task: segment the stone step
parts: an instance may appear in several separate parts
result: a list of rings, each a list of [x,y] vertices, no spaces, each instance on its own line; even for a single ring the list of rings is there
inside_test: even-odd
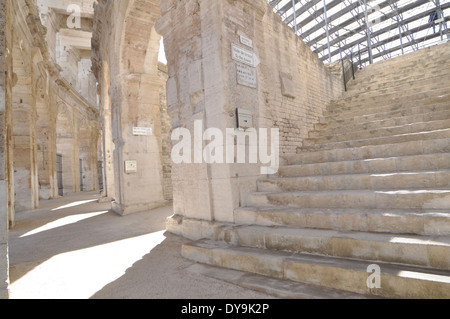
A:
[[[294,282],[250,273],[241,271],[203,264],[195,263],[187,268],[186,270],[197,275],[203,276],[230,283],[237,286],[271,295],[278,298],[285,299],[294,300],[298,299],[303,300],[357,299],[381,299],[381,297],[367,296],[350,292]]]
[[[349,98],[342,98],[339,102],[335,102],[332,104],[339,105],[348,105],[346,106],[362,105],[368,108],[373,107],[379,105],[390,105],[408,102],[412,102],[420,99],[424,100],[430,98],[428,99],[432,99],[442,95],[437,93],[438,89],[440,93],[444,90],[446,95],[449,91],[449,87],[445,87],[435,88],[430,87],[428,88],[418,89],[404,90],[393,92],[383,93],[379,93],[371,95],[367,94],[353,97]]]
[[[449,145],[450,143],[450,129],[442,129],[444,130],[427,131],[408,134],[403,134],[371,138],[365,138],[357,140],[351,140],[339,142],[330,142],[318,143],[314,140],[306,139],[303,142],[303,146],[299,149],[304,151],[325,150],[344,148],[357,148],[372,145],[381,145],[401,143],[412,141],[418,141],[420,140],[425,142],[432,139],[449,139]]]
[[[310,284],[364,294],[393,298],[450,298],[450,272],[445,270],[437,270],[421,267],[378,262],[377,265],[380,269],[381,288],[375,288],[367,284],[373,274],[370,267],[373,263],[365,261],[334,257],[271,251],[264,249],[237,247],[232,247],[225,244],[212,241],[201,241],[184,245],[182,249],[183,257],[200,263],[257,274],[280,279]]]
[[[379,74],[388,75],[394,75],[400,73],[406,69],[411,70],[419,69],[420,70],[426,70],[431,67],[447,64],[450,59],[450,47],[448,43],[441,45],[423,49],[409,54],[389,59],[389,60],[380,61],[372,65],[368,66],[357,72],[361,79],[368,78]]]
[[[405,116],[393,117],[385,119],[359,123],[353,122],[353,123],[343,120],[338,120],[332,123],[326,124],[316,124],[313,131],[310,132],[311,137],[319,137],[329,135],[334,135],[349,132],[372,130],[376,130],[382,128],[387,128],[399,126],[409,125],[417,123],[427,123],[435,121],[439,121],[448,120],[450,117],[450,109],[449,110],[429,112],[420,114],[414,114]]]
[[[444,66],[449,65],[447,61],[439,60],[440,64],[434,63],[421,64],[414,67],[408,66],[384,72],[376,72],[368,67],[357,71],[355,75],[355,80],[351,79],[350,80],[347,87],[349,92],[358,91],[358,89],[366,87],[371,89],[376,88],[380,85],[384,87],[394,86],[401,82],[413,81],[419,79],[424,79],[449,74],[448,69]],[[450,60],[450,57],[446,58]]]
[[[332,162],[281,166],[278,173],[280,177],[304,177],[322,175],[357,174],[382,174],[398,172],[433,170],[441,170],[450,169],[450,153],[443,153],[441,154],[434,154],[394,157],[373,159],[369,160],[363,160]]]
[[[329,117],[342,115],[343,117],[390,112],[403,109],[408,110],[419,107],[438,105],[448,105],[450,101],[450,92],[446,89],[434,92],[433,96],[429,94],[415,94],[413,99],[400,99],[385,103],[366,103],[354,104],[348,103],[344,105],[331,105],[324,111],[323,116],[325,117],[329,116]]]
[[[440,170],[438,171],[401,172],[378,174],[359,174],[337,175],[322,175],[306,177],[276,178],[266,178],[262,179],[257,182],[259,192],[297,192],[304,191],[309,192],[313,191],[356,190],[360,190],[409,189],[418,189],[435,188],[450,189],[450,170]]]
[[[356,99],[365,99],[371,97],[379,97],[385,95],[391,94],[392,96],[397,95],[401,95],[402,92],[422,91],[424,92],[433,89],[442,88],[447,86],[450,80],[450,73],[439,75],[428,77],[423,77],[419,79],[407,81],[399,81],[395,84],[391,85],[385,85],[386,82],[372,83],[365,85],[361,83],[358,84],[358,90],[351,90],[344,93],[342,99],[348,102],[352,102]],[[379,87],[383,85],[387,87]]]
[[[371,91],[371,92],[383,89],[386,89],[398,86],[405,83],[409,83],[413,85],[420,81],[420,82],[427,81],[427,79],[431,79],[449,74],[449,71],[441,66],[435,66],[434,68],[426,69],[427,73],[422,72],[414,74],[409,73],[400,74],[396,74],[391,77],[379,77],[379,78],[371,76],[363,80],[358,74],[355,80],[348,85],[347,90],[344,94],[345,95],[351,96],[359,93]]]
[[[356,72],[356,77],[358,81],[369,81],[372,79],[394,78],[403,76],[406,74],[419,74],[428,75],[440,67],[448,65],[450,57],[448,53],[449,52],[441,51],[441,56],[438,57],[434,56],[425,56],[395,61],[391,59],[390,63],[385,64],[381,63],[370,65]],[[440,69],[445,72],[445,67]]]
[[[361,232],[346,232],[330,230],[310,229],[287,227],[241,226],[229,226],[217,230],[215,240],[234,246],[299,253],[303,253],[375,261],[380,261],[401,264],[428,267],[436,269],[450,270],[450,236],[428,236],[388,234]]]
[[[369,114],[359,114],[346,113],[344,112],[326,116],[319,118],[319,124],[325,124],[329,127],[332,127],[348,125],[359,125],[368,123],[378,121],[403,117],[410,117],[414,115],[422,115],[427,114],[430,116],[434,113],[442,112],[450,110],[450,105],[447,101],[442,103],[416,106],[413,105],[409,108],[398,107],[396,110],[387,110],[381,107],[380,108],[380,112],[368,113],[371,111],[365,112]],[[410,122],[406,124],[413,123]]]
[[[376,129],[353,131],[344,131],[340,132],[323,130],[322,132],[324,135],[316,137],[315,134],[311,134],[308,140],[315,144],[323,144],[333,142],[339,142],[360,139],[382,137],[393,135],[409,134],[434,130],[450,129],[450,119],[426,122],[408,124],[399,126],[387,127],[381,127]]]
[[[344,231],[421,235],[440,236],[446,236],[450,235],[450,210],[394,209],[353,209],[349,208],[337,209],[318,208],[318,209],[276,207],[249,207],[237,208],[234,212],[235,223],[243,225],[255,225],[272,227],[277,226]]]
[[[450,153],[450,144],[448,138],[443,139],[417,140],[403,143],[379,145],[370,145],[357,148],[346,148],[325,150],[302,152],[292,155],[286,155],[283,157],[287,165],[300,165],[316,163],[337,162],[345,161],[366,160],[382,158],[406,156],[418,155]]]
[[[267,207],[288,207],[311,208],[343,208],[366,209],[404,209],[408,208],[415,209],[450,209],[450,188],[434,189],[429,188],[425,189],[415,189],[397,189],[375,190],[348,190],[288,192],[259,192],[250,194],[248,201],[248,206]]]

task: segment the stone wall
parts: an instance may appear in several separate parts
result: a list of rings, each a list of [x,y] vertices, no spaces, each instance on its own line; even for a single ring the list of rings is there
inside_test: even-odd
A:
[[[159,34],[163,36],[168,63],[167,94],[167,112],[173,129],[186,128],[194,135],[196,125],[200,120],[203,130],[218,128],[224,133],[231,128],[230,141],[239,143],[238,138],[246,134],[236,129],[236,109],[250,110],[254,128],[280,128],[280,154],[294,154],[320,117],[329,101],[340,96],[343,88],[339,78],[333,75],[300,39],[281,20],[264,0],[210,1],[206,0],[166,1],[115,2],[110,0],[97,1],[93,42],[93,67],[100,85],[102,111],[111,129],[110,143],[105,144],[114,154],[113,158],[116,201],[126,208],[131,198],[138,204],[141,200],[136,195],[144,196],[147,187],[168,189],[164,179],[167,166],[168,150],[163,137],[165,133],[164,107],[152,113],[147,113],[148,107],[162,97],[156,75]],[[208,221],[234,222],[233,210],[247,203],[250,193],[257,191],[256,182],[261,175],[261,163],[227,164],[194,163],[172,164],[171,170],[175,213],[187,218]],[[157,138],[161,165],[156,172],[154,166],[148,168],[154,171],[153,177],[142,173],[150,162],[159,158],[144,155],[133,146],[145,142],[130,135],[131,128],[144,120],[157,122]],[[249,66],[238,63],[232,53],[233,44],[255,55],[259,63]],[[253,73],[255,84],[236,81],[240,69]],[[124,172],[125,163],[138,157],[138,172],[130,175]],[[206,144],[203,140],[196,148],[204,148]],[[142,87],[154,92],[142,92]],[[110,134],[104,129],[104,135]]]
[[[250,110],[254,128],[280,128],[280,155],[295,153],[320,117],[331,99],[336,98],[342,93],[343,86],[338,77],[334,76],[312,52],[281,20],[264,0],[252,1],[192,1],[160,1],[162,16],[157,25],[157,31],[163,35],[168,62],[169,78],[167,83],[168,109],[174,128],[188,128],[193,134],[196,121],[202,121],[204,129],[217,128],[224,132],[229,128],[236,128],[236,109]],[[261,176],[261,164],[252,164],[248,162],[244,164],[182,164],[173,166],[174,200],[174,212],[186,219],[209,221],[234,222],[234,210],[248,202],[249,194],[256,191],[256,182]],[[237,46],[240,51],[257,58],[248,65],[244,59],[233,56],[233,46]],[[252,74],[246,82],[236,80],[241,69]],[[189,237],[202,236],[200,229],[194,229]],[[243,136],[243,132],[235,131],[234,135]]]
[[[296,153],[302,142],[313,128],[314,124],[318,122],[330,100],[340,97],[343,91],[343,84],[340,78],[332,74],[329,70],[300,38],[296,36],[292,30],[283,23],[278,15],[269,8],[260,23],[255,23],[255,40],[258,54],[261,61],[259,79],[259,87],[261,105],[264,110],[261,115],[266,121],[268,127],[280,127],[280,154],[289,154]],[[246,33],[245,27],[246,23],[244,17],[240,21],[235,22],[242,33]]]

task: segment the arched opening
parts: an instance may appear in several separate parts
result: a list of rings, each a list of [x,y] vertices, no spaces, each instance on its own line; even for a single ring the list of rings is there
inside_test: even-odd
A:
[[[94,56],[94,61],[97,61],[97,77],[100,87],[100,109],[103,115],[104,125],[103,132],[105,144],[104,151],[107,192],[109,196],[114,198],[113,208],[118,214],[125,215],[146,210],[165,205],[172,199],[170,148],[170,133],[172,125],[166,108],[165,87],[167,79],[167,67],[159,62],[161,37],[156,31],[155,24],[160,15],[158,1],[132,1],[125,3],[117,3],[109,4],[108,13],[102,12],[101,4],[97,5],[98,15],[102,17],[102,22],[113,30],[108,35],[102,34],[98,44],[101,55]],[[114,193],[109,189],[114,186]]]

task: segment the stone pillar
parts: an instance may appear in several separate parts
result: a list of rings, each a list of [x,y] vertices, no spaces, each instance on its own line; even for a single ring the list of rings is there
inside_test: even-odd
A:
[[[163,35],[169,70],[169,79],[167,85],[168,110],[172,120],[173,128],[187,128],[191,132],[194,146],[195,135],[199,133],[201,140],[203,132],[210,128],[218,128],[223,134],[223,144],[227,136],[227,129],[231,129],[230,135],[242,133],[237,132],[236,109],[243,108],[252,112],[253,128],[264,127],[259,105],[260,94],[257,88],[237,83],[237,63],[232,57],[231,47],[232,43],[251,52],[258,53],[257,47],[251,48],[241,43],[240,35],[257,42],[256,25],[261,22],[269,5],[264,1],[225,1],[191,0],[182,3],[174,1],[160,1],[162,16],[157,25],[157,32]],[[207,163],[200,153],[201,164],[174,164],[172,170],[174,193],[174,212],[186,219],[207,221],[234,222],[234,209],[246,203],[249,193],[256,191],[256,181],[260,175],[260,164],[231,164]],[[190,237],[203,237],[202,231],[196,229],[190,234],[183,230],[183,235]],[[256,78],[258,71],[256,58],[255,65],[247,68],[254,70]],[[204,147],[209,143],[200,141],[196,148]],[[229,136],[231,142],[234,147],[234,136]],[[196,123],[202,123],[204,127],[196,127]],[[193,154],[197,151],[193,146]],[[192,155],[192,161],[197,160]]]
[[[49,77],[54,79],[54,77],[46,72],[41,72],[45,75],[39,78],[36,84],[36,103],[37,115],[36,128],[37,150],[38,173],[39,181],[39,198],[47,200],[58,197],[58,191],[56,169],[56,158],[57,154],[56,149],[56,118],[57,114],[56,99],[56,95],[53,85],[55,81],[48,80]]]
[[[97,148],[99,135],[98,134],[96,123],[84,120],[80,126],[78,135],[79,151],[79,156],[82,161],[82,180],[80,185],[83,185],[82,190],[88,192],[98,190],[98,165]]]
[[[14,164],[15,205],[16,211],[21,211],[30,210],[35,208],[39,205],[38,188],[37,157],[36,134],[36,100],[33,94],[34,74],[32,66],[39,61],[34,59],[36,51],[31,48],[25,46],[18,47],[16,42],[13,51],[14,71],[17,75],[18,81],[13,89],[13,126]]]
[[[12,150],[11,145],[11,135],[8,131],[8,126],[10,129],[11,121],[11,91],[10,87],[12,73],[11,66],[11,58],[10,49],[11,33],[9,17],[9,0],[0,0],[0,28],[3,32],[0,33],[0,299],[6,299],[9,295],[8,287],[9,277],[8,246],[8,229],[9,217],[13,208],[10,196],[13,187],[12,183],[11,172],[12,163],[10,160]]]
[[[69,106],[68,106],[63,102],[59,102],[57,124],[57,153],[62,155],[63,179],[64,195],[78,192],[80,188],[79,151],[78,134],[78,114]]]
[[[107,61],[103,61],[103,69],[100,87],[101,88],[100,97],[100,101],[103,123],[102,127],[103,129],[102,133],[103,145],[103,177],[104,185],[103,196],[109,198],[115,198],[114,169],[113,157],[114,147],[112,136],[112,119],[111,108],[109,67]]]
[[[157,74],[150,74],[135,73],[123,75],[121,83],[122,99],[112,98],[113,117],[112,122],[113,139],[115,146],[114,154],[115,182],[115,201],[113,205],[113,210],[120,215],[125,215],[148,210],[165,205],[161,157],[161,130],[159,96],[159,91],[162,84]]]

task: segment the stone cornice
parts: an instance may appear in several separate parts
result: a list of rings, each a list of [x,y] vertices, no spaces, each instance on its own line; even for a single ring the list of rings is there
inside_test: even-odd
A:
[[[57,76],[59,77],[54,81],[59,87],[61,89],[73,99],[77,102],[77,105],[79,105],[78,110],[86,114],[90,118],[94,120],[95,119],[99,118],[99,112],[90,102],[71,86],[69,82],[61,76]]]

